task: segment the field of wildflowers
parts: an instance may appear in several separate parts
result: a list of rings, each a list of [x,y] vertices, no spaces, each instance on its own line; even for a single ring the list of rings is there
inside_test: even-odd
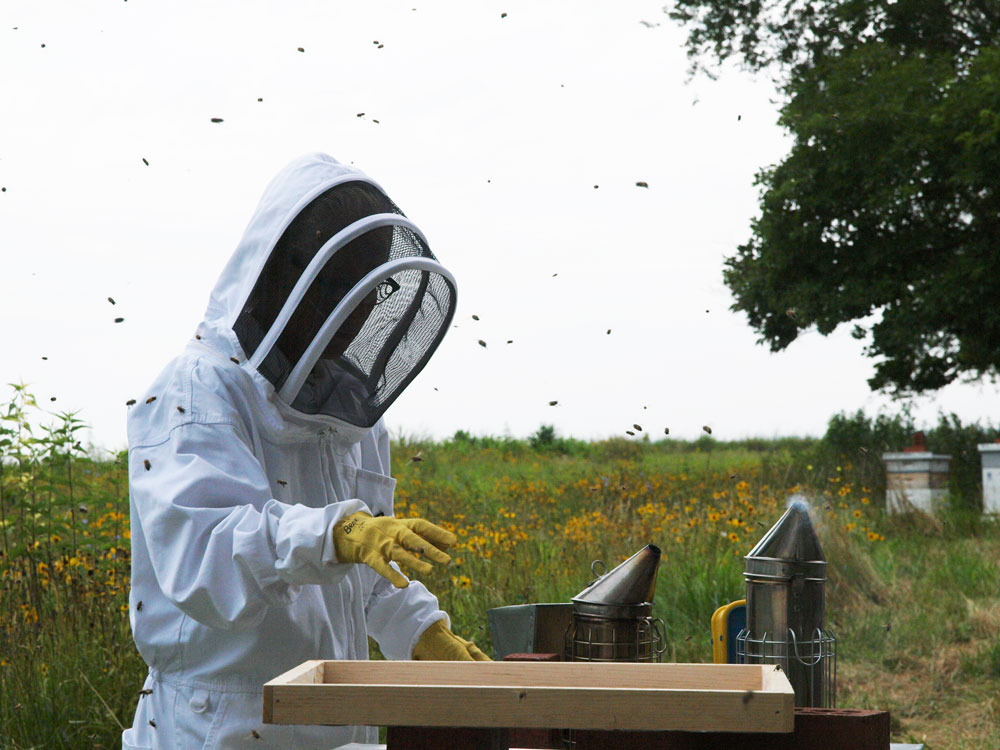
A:
[[[1000,570],[1000,534],[995,524],[974,514],[954,512],[935,518],[888,518],[883,514],[884,490],[864,453],[830,455],[817,441],[791,439],[726,443],[703,439],[695,443],[616,439],[591,443],[550,439],[473,438],[462,432],[444,443],[399,439],[393,444],[397,515],[428,517],[454,531],[460,539],[451,566],[436,569],[424,580],[452,616],[454,630],[491,652],[485,613],[490,607],[529,602],[566,601],[591,581],[591,562],[601,558],[610,568],[650,542],[663,549],[654,612],[666,622],[670,661],[711,661],[709,619],[715,607],[743,596],[743,557],[785,509],[789,497],[800,492],[809,500],[830,565],[827,617],[841,644],[839,705],[892,709],[895,738],[929,742],[928,747],[1000,747]],[[115,748],[123,724],[129,724],[146,669],[132,645],[128,622],[129,542],[126,457],[85,450],[75,437],[83,424],[74,413],[45,415],[24,386],[15,386],[11,400],[0,407],[0,748]]]

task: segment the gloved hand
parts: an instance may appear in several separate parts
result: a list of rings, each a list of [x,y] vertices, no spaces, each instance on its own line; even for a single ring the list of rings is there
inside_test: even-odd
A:
[[[438,620],[424,631],[418,640],[413,650],[412,660],[459,661],[467,660],[484,661],[493,661],[473,643],[455,635],[446,627],[444,620]]]
[[[457,543],[457,537],[449,531],[425,520],[411,518],[403,519],[387,516],[374,517],[360,510],[333,524],[332,537],[337,559],[343,563],[363,563],[368,565],[398,588],[406,588],[409,582],[389,565],[390,561],[398,562],[419,573],[427,574],[432,568],[431,564],[415,557],[412,552],[420,553],[433,562],[447,564],[452,558],[442,550]]]

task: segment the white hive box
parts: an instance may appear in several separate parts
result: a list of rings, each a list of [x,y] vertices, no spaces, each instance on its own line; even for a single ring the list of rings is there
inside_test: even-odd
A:
[[[926,452],[883,453],[886,470],[886,508],[889,513],[908,512],[915,509],[929,513],[933,512],[947,494],[949,478],[951,455]]]
[[[984,513],[1000,514],[1000,443],[978,444],[978,449],[981,457],[982,467],[983,502],[983,509]]]

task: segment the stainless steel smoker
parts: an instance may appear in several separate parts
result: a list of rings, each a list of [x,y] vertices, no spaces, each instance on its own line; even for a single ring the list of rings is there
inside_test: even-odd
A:
[[[604,562],[595,561],[591,569],[596,578],[573,599],[573,619],[565,634],[565,658],[569,661],[628,662],[659,662],[667,644],[662,620],[652,617],[652,604],[661,552],[655,545],[648,545],[608,573],[598,574],[596,568]]]
[[[808,506],[803,499],[793,498],[789,508],[746,557],[745,577],[747,585],[747,627],[737,636],[737,655],[740,662],[778,664],[784,669],[795,692],[795,705],[801,707],[835,707],[836,679],[836,640],[833,634],[824,628],[825,604],[826,559],[809,516]]]

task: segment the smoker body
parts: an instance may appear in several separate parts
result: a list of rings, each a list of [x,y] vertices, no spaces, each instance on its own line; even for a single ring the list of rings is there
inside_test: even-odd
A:
[[[565,656],[568,661],[624,662],[649,662],[660,661],[666,642],[662,621],[652,617],[652,607],[651,602],[633,607],[611,607],[600,605],[575,605],[572,626],[567,630]]]
[[[835,703],[836,668],[835,663],[835,637],[824,629],[826,561],[804,503],[794,503],[746,557],[747,609],[747,628],[738,638],[738,654],[745,663],[777,663],[785,670],[796,696],[795,705],[802,707],[832,707]]]
[[[597,566],[604,564],[598,560],[591,566],[596,578],[573,599],[573,620],[565,635],[565,658],[570,661],[627,662],[646,662],[659,661],[666,647],[666,637],[662,621],[652,617],[652,604],[661,552],[655,545],[648,545],[608,573],[597,574]]]

